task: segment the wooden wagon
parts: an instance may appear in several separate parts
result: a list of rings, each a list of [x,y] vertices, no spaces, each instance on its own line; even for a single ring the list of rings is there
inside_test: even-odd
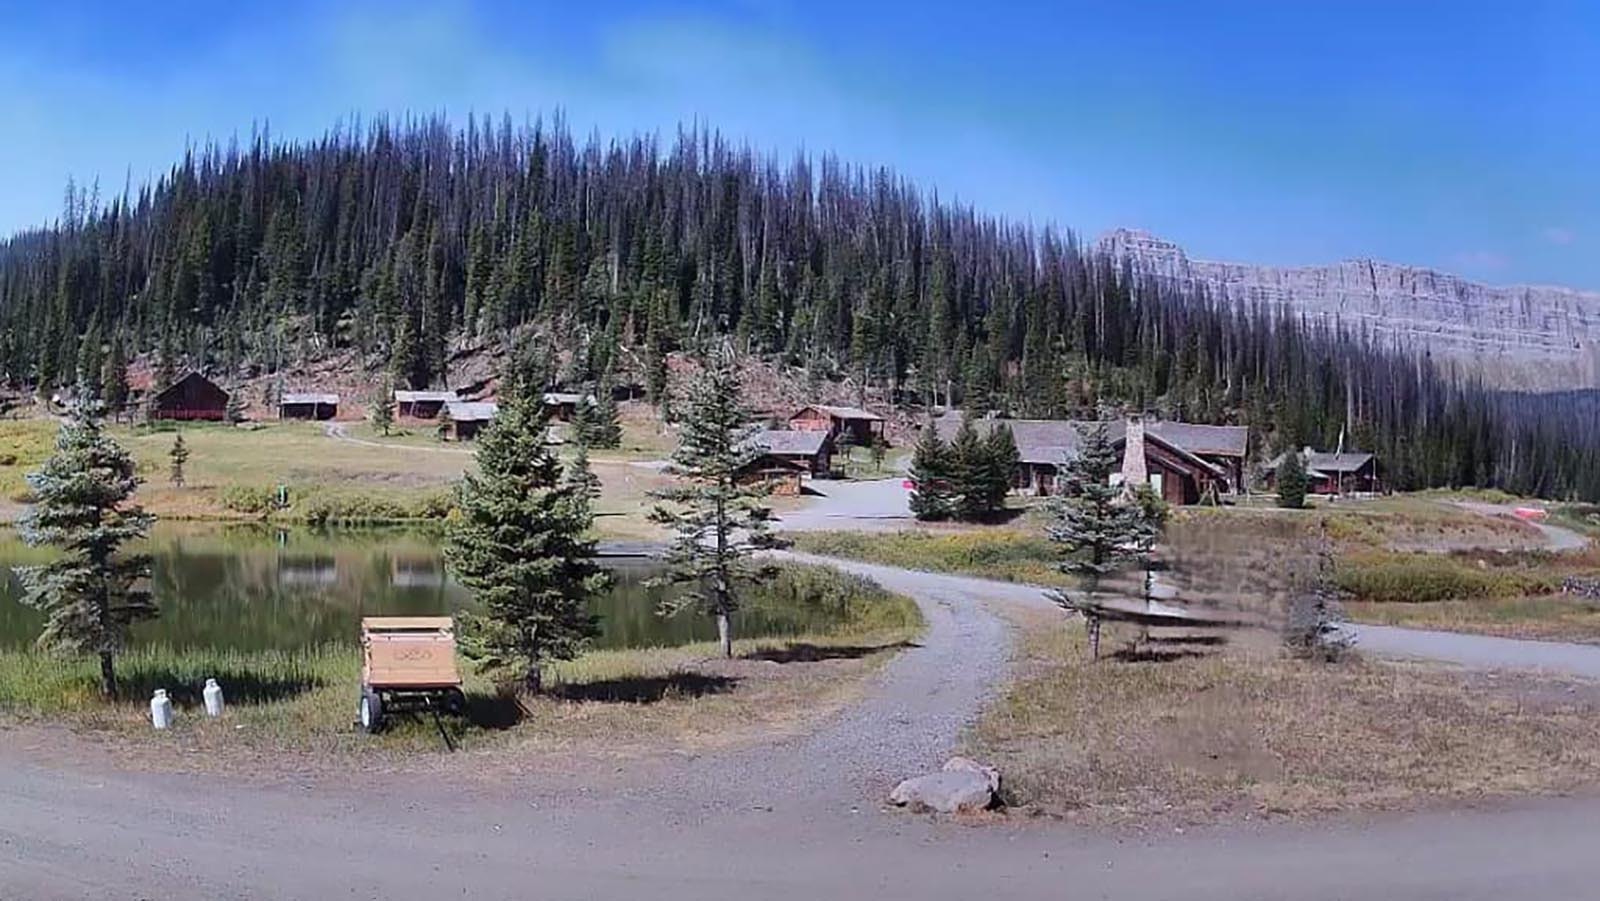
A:
[[[380,732],[388,714],[422,711],[464,713],[466,704],[461,678],[457,668],[453,620],[449,617],[365,617],[362,621],[363,675],[357,714],[358,725],[364,732]]]

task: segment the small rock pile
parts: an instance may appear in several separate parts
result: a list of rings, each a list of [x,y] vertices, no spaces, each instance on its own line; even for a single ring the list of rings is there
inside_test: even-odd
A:
[[[999,804],[1001,777],[997,769],[963,757],[953,757],[945,763],[940,771],[907,779],[898,784],[889,797],[889,804],[918,811],[932,811],[942,813],[974,813],[993,808]]]

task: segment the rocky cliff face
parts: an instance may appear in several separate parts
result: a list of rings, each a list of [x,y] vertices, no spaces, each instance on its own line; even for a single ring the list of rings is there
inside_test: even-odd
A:
[[[1101,237],[1096,247],[1129,264],[1135,272],[1186,287],[1203,287],[1214,297],[1231,301],[1277,304],[1393,337],[1410,348],[1431,353],[1437,359],[1458,361],[1483,374],[1492,384],[1523,390],[1551,390],[1600,386],[1600,293],[1546,286],[1489,286],[1438,271],[1371,260],[1352,260],[1326,265],[1289,268],[1190,260],[1180,246],[1140,231],[1120,229]]]

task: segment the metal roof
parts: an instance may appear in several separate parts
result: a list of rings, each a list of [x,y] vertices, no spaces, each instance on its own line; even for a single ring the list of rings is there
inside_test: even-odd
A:
[[[814,456],[823,450],[829,438],[827,431],[785,430],[761,430],[753,434],[749,444],[765,449],[767,453],[777,456]]]
[[[280,401],[280,405],[322,405],[337,406],[340,400],[339,395],[328,393],[284,393]]]
[[[1089,421],[1006,419],[973,419],[973,426],[984,436],[1000,424],[1008,425],[1018,448],[1020,462],[1030,464],[1057,464],[1077,456],[1083,435],[1101,423]],[[1147,421],[1144,426],[1147,436],[1181,453],[1191,455],[1244,456],[1249,430],[1242,426],[1212,426],[1170,421]],[[948,413],[935,421],[938,434],[945,441],[952,440],[960,427],[962,416]],[[1124,441],[1127,424],[1125,420],[1103,422],[1112,443]]]
[[[854,407],[817,404],[808,404],[795,414],[797,416],[806,410],[818,410],[836,418],[878,421],[883,418],[864,409]]]
[[[1306,456],[1306,468],[1325,474],[1354,473],[1362,469],[1374,460],[1374,454],[1353,452],[1339,453],[1331,453],[1313,452]]]
[[[456,392],[452,390],[396,390],[394,394],[395,400],[402,403],[429,402],[447,403],[456,401],[458,397]]]
[[[592,403],[594,399],[592,395],[583,395],[576,393],[548,392],[543,394],[543,402],[547,405],[560,405],[571,404],[575,405],[587,401]]]
[[[471,421],[492,421],[498,413],[498,404],[493,402],[448,402],[444,406],[451,420],[456,422]]]

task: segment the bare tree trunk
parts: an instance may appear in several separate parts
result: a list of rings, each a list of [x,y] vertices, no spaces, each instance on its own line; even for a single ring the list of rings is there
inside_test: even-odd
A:
[[[526,672],[523,680],[525,690],[530,694],[538,695],[542,693],[542,667],[538,664],[533,664]]]
[[[117,692],[117,686],[114,668],[113,653],[104,651],[99,654],[100,659],[101,693],[106,700],[115,700]]]
[[[726,612],[718,612],[716,618],[718,631],[720,652],[725,659],[731,659],[732,655],[731,646],[731,626],[729,617]]]

